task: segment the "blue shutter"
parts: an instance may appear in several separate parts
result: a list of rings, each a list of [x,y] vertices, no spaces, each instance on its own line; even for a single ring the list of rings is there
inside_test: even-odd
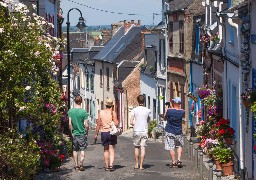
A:
[[[199,53],[199,47],[200,43],[199,45],[200,40],[199,35],[199,26],[200,25],[196,24],[196,40],[195,44],[196,42],[195,47],[195,54],[198,55]]]

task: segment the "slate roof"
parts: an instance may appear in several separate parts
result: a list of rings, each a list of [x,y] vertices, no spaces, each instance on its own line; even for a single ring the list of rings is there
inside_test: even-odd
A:
[[[144,26],[132,26],[130,30],[126,33],[124,28],[122,25],[113,37],[105,46],[93,59],[112,63],[118,63],[124,59],[127,59],[123,57],[129,57],[129,61],[131,59],[138,54],[138,50],[140,47],[141,35],[140,35],[142,30],[147,28]],[[130,44],[134,43],[132,46]]]
[[[96,60],[104,60],[104,58],[111,50],[125,33],[124,28],[122,25],[113,37],[112,37],[104,47],[93,59]]]
[[[173,12],[182,10],[186,8],[192,3],[193,3],[194,0],[174,0],[170,2],[169,11],[166,12],[171,13]]]

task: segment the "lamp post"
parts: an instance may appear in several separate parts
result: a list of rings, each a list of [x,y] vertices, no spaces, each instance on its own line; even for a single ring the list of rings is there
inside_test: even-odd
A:
[[[68,11],[67,18],[67,23],[66,21],[67,27],[67,52],[68,68],[67,67],[68,75],[68,91],[67,89],[68,93],[68,109],[70,109],[70,44],[69,31],[70,25],[69,18],[69,14],[72,10],[76,10],[79,11],[80,15],[79,21],[77,25],[75,26],[78,27],[80,30],[86,27],[85,23],[84,22],[84,18],[82,16],[82,12],[77,8],[72,8]]]

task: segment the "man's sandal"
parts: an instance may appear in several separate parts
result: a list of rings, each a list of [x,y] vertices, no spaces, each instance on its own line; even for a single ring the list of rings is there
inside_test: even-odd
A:
[[[75,171],[78,171],[80,167],[78,166],[76,166],[74,167]]]
[[[82,166],[80,166],[79,169],[80,171],[84,171],[86,169]]]
[[[173,168],[178,166],[177,165],[176,163],[171,163],[170,165],[169,163],[169,168]]]
[[[111,171],[115,171],[115,170],[113,166],[109,166],[109,170]]]
[[[179,159],[177,162],[177,167],[180,168],[182,167],[182,163]]]
[[[109,167],[105,167],[105,171],[110,171],[110,168]]]

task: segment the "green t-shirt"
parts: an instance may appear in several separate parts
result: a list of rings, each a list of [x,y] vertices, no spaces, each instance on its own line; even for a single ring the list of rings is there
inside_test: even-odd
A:
[[[87,120],[88,116],[87,112],[83,109],[79,108],[73,108],[68,111],[68,115],[71,119],[72,125],[72,132],[74,135],[75,136],[83,135],[86,134],[86,130],[85,128],[84,121]]]

